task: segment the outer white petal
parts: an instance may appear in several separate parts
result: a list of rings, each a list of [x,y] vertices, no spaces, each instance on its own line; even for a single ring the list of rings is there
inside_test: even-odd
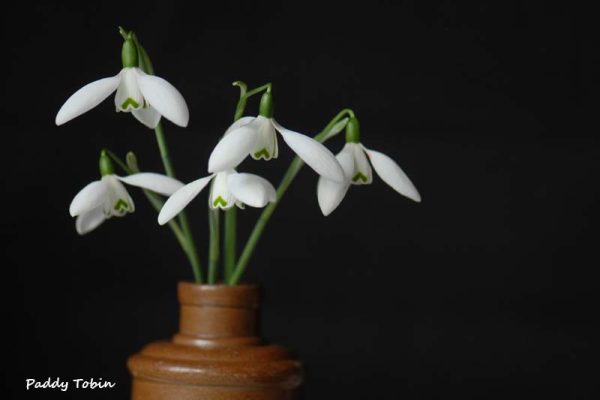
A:
[[[163,116],[179,126],[186,127],[189,120],[189,111],[186,103],[183,97],[179,91],[167,81],[157,76],[146,74],[138,68],[136,68],[138,85],[146,101],[158,111]]]
[[[345,196],[350,186],[350,177],[352,176],[354,168],[354,160],[351,152],[342,150],[336,157],[345,172],[347,179],[345,183],[337,183],[323,177],[319,177],[317,188],[318,203],[323,214],[327,216],[337,208]]]
[[[244,116],[246,117],[242,117],[230,125],[228,129],[226,130],[225,135],[226,135],[230,132],[244,125],[246,125],[256,119],[256,117],[248,116]]]
[[[117,178],[115,175],[106,175],[102,177],[102,181],[106,182],[108,188],[107,193],[107,197],[104,203],[104,212],[108,219],[113,216],[122,217],[129,213],[135,212],[135,205],[131,197],[122,183]]]
[[[364,148],[364,149],[368,154],[373,167],[381,179],[399,193],[417,202],[421,202],[421,197],[417,190],[409,178],[402,170],[397,163],[387,156],[382,153]]]
[[[229,189],[238,200],[252,207],[264,207],[267,203],[276,201],[277,197],[275,189],[269,181],[257,175],[246,173],[236,173],[229,175],[227,182]]]
[[[166,201],[161,210],[158,217],[158,223],[162,226],[178,214],[203,190],[213,177],[211,174],[210,176],[204,177],[187,184],[177,191]]]
[[[161,116],[159,112],[156,109],[149,105],[136,110],[133,110],[132,113],[135,118],[143,124],[149,128],[154,129],[158,124],[160,120]]]
[[[87,212],[97,207],[103,203],[107,197],[108,188],[104,180],[98,180],[100,181],[95,181],[89,184],[79,191],[72,201],[69,208],[69,212],[71,216],[77,216]]]
[[[103,211],[103,207],[100,206],[78,216],[76,220],[76,230],[78,234],[83,235],[95,229],[107,219]]]
[[[55,119],[56,125],[61,125],[97,106],[100,103],[116,90],[119,85],[120,79],[120,74],[113,77],[104,78],[88,84],[77,91],[65,102],[58,112]]]
[[[280,132],[284,140],[288,145],[301,159],[321,176],[339,183],[343,183],[345,179],[343,170],[333,154],[324,146],[315,140],[299,133],[284,128],[278,124],[275,120],[271,120],[276,130]]]
[[[175,179],[162,174],[146,172],[147,173],[138,173],[123,177],[117,176],[117,179],[130,185],[140,187],[167,196],[171,195],[184,186],[183,183]]]
[[[245,125],[231,131],[222,138],[213,150],[210,156],[208,166],[208,171],[212,173],[216,172],[225,171],[234,168],[246,158],[254,146],[257,139],[257,131],[248,125]]]

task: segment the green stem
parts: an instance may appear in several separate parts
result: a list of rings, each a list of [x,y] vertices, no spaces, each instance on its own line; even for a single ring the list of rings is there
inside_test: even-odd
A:
[[[174,234],[177,240],[184,250],[187,248],[187,240],[183,232],[177,223],[172,219],[168,224],[168,225]],[[150,203],[157,212],[160,212],[164,204],[163,200],[155,193],[146,189],[141,189]],[[124,172],[128,174],[138,173],[139,169],[137,167],[129,167],[115,154],[111,150],[105,149],[107,153]],[[187,250],[185,254],[189,256]]]
[[[185,210],[182,210],[178,216],[179,223],[186,238],[187,245],[184,248],[190,260],[196,283],[202,283],[202,272],[197,250],[192,234],[187,215]],[[160,121],[155,130],[155,134],[159,150],[166,174],[175,179],[175,172],[170,159],[163,128]]]
[[[218,209],[213,209],[209,208],[209,232],[210,236],[209,257],[208,284],[216,284],[218,263],[219,259],[219,249],[220,243],[219,244],[220,229],[220,213]]]
[[[200,261],[185,209],[178,216],[179,223],[185,239],[186,244],[181,246],[187,254],[191,264],[196,283],[202,283],[202,274]],[[155,130],[155,134],[160,154],[166,174],[170,177],[175,178],[175,172],[171,162],[162,124],[160,121]],[[133,32],[132,37],[136,45],[140,62],[140,67],[145,73],[153,75],[154,71],[153,65],[146,51],[139,41],[136,35]],[[125,31],[123,28],[119,27],[119,31],[125,40],[129,32]]]
[[[224,228],[225,230],[224,264],[224,275],[225,281],[228,281],[235,267],[236,260],[237,240],[237,208],[235,206],[225,212],[225,224]]]
[[[228,281],[228,285],[234,285],[238,283],[241,278],[259,240],[268,222],[282,198],[304,164],[304,163],[297,155],[291,163],[286,172],[277,190],[277,201],[268,205],[262,212],[253,229],[240,256],[235,269]],[[333,127],[347,114],[351,116],[355,115],[351,109],[344,109],[338,113],[314,139],[322,143],[332,137],[328,135]]]
[[[228,281],[235,268],[236,261],[237,241],[237,209],[234,207],[225,212],[224,235],[224,273],[225,281]],[[232,84],[240,88],[240,95],[234,116],[234,122],[242,117],[246,107],[248,98],[254,95],[262,92],[271,90],[271,82],[248,91],[247,86],[243,81],[237,81]]]

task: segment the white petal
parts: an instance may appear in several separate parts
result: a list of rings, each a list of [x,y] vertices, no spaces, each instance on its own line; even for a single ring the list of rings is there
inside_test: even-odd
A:
[[[73,199],[70,205],[69,210],[71,216],[77,216],[87,212],[101,205],[107,197],[108,188],[105,182],[101,180],[90,183],[77,193],[77,194]]]
[[[345,172],[347,179],[345,183],[337,183],[323,177],[319,177],[317,188],[318,203],[323,214],[327,216],[337,208],[345,196],[350,186],[350,177],[352,176],[354,167],[354,161],[352,153],[344,148],[336,157]]]
[[[212,173],[227,170],[234,168],[246,158],[254,146],[257,138],[257,131],[247,125],[245,125],[231,131],[220,140],[213,150],[210,156],[208,166],[208,171]]]
[[[372,183],[372,170],[368,160],[364,148],[360,144],[354,143],[346,143],[345,148],[351,149],[354,159],[354,170],[351,176],[351,183],[355,185],[363,185]]]
[[[213,177],[213,175],[204,177],[187,184],[177,191],[166,201],[161,210],[158,217],[158,223],[162,226],[178,214],[203,190]]]
[[[236,172],[233,170],[228,170],[217,173],[212,183],[209,199],[209,207],[212,209],[219,209],[227,210],[231,208],[236,204],[237,200],[233,194],[229,189],[228,183],[228,177]]]
[[[106,175],[102,177],[102,181],[106,182],[108,188],[107,193],[107,197],[104,203],[104,212],[108,219],[113,216],[122,217],[129,213],[135,212],[135,204],[123,184],[119,181],[115,175]]]
[[[159,112],[156,109],[149,105],[136,110],[133,110],[132,113],[135,118],[143,124],[149,128],[154,129],[158,124],[160,120],[161,116]]]
[[[324,216],[327,216],[337,208],[345,196],[350,186],[349,183],[337,183],[321,176],[318,181],[317,188],[317,194],[319,206]]]
[[[145,105],[143,96],[137,81],[137,68],[124,68],[121,72],[121,79],[115,97],[115,105],[117,111],[129,112],[133,110],[141,109]]]
[[[271,120],[274,126],[280,133],[287,144],[302,160],[320,175],[339,183],[344,182],[345,178],[343,170],[332,153],[324,146],[320,143],[309,137],[282,127],[273,120]]]
[[[147,173],[140,173],[134,174],[124,177],[116,177],[121,181],[131,185],[147,189],[162,195],[169,196],[184,186],[183,183],[175,179],[162,174],[145,172]]]
[[[158,111],[163,116],[179,126],[186,127],[189,120],[189,111],[186,103],[183,97],[177,89],[164,79],[153,75],[148,75],[136,67],[138,85],[146,101]]]
[[[253,159],[257,160],[261,159],[270,160],[278,157],[277,139],[276,132],[274,127],[270,120],[262,116],[258,116],[251,124],[257,130],[257,138],[253,148],[250,153]]]
[[[245,173],[237,173],[229,175],[227,182],[230,190],[239,201],[252,207],[263,207],[269,202],[275,202],[277,197],[275,189],[271,183],[262,177],[253,174]]]
[[[399,193],[417,202],[421,202],[421,197],[417,190],[406,174],[402,170],[397,163],[387,156],[382,153],[364,148],[369,157],[374,169],[382,180]]]
[[[225,135],[226,135],[230,132],[244,125],[246,125],[256,119],[256,117],[248,116],[244,116],[246,117],[242,117],[230,125],[228,129],[226,130]]]
[[[342,167],[344,171],[345,177],[350,181],[355,172],[356,167],[355,165],[354,152],[352,147],[347,144],[344,147],[336,156],[336,158]]]
[[[56,125],[61,125],[97,106],[100,103],[116,90],[120,81],[120,74],[113,77],[104,78],[86,85],[73,94],[63,105],[57,114],[55,121]]]
[[[76,220],[76,230],[78,234],[83,235],[95,229],[107,219],[103,211],[103,207],[99,206],[78,216]]]

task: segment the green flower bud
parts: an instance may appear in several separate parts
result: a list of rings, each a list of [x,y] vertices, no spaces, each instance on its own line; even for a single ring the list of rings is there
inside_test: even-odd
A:
[[[262,95],[260,103],[259,112],[260,115],[266,118],[272,118],[273,114],[273,106],[274,108],[271,91],[269,90]]]
[[[114,169],[113,164],[109,156],[105,150],[102,150],[99,161],[99,168],[101,176],[112,175],[114,174]]]
[[[122,62],[123,68],[139,67],[138,51],[134,41],[131,37],[131,33],[123,43],[122,50]]]
[[[359,143],[360,141],[360,128],[358,119],[355,117],[351,117],[348,121],[346,127],[346,142],[351,143]]]

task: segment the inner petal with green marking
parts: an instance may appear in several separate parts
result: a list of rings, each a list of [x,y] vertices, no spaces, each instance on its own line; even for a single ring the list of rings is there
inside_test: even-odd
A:
[[[227,207],[227,201],[226,201],[220,196],[218,196],[213,202],[213,207],[218,207],[220,203],[221,207]]]
[[[126,110],[130,107],[134,109],[140,108],[139,107],[139,103],[132,98],[130,97],[129,97],[121,104],[121,108],[124,110]]]
[[[119,198],[113,207],[115,211],[124,212],[126,212],[129,208],[129,204],[123,199]]]
[[[254,158],[256,159],[260,159],[261,157],[265,159],[269,159],[270,158],[270,154],[268,150],[265,148],[262,149],[254,153]]]
[[[353,182],[356,183],[360,183],[360,181],[365,182],[363,183],[368,183],[368,177],[361,172],[359,170],[352,179]]]

